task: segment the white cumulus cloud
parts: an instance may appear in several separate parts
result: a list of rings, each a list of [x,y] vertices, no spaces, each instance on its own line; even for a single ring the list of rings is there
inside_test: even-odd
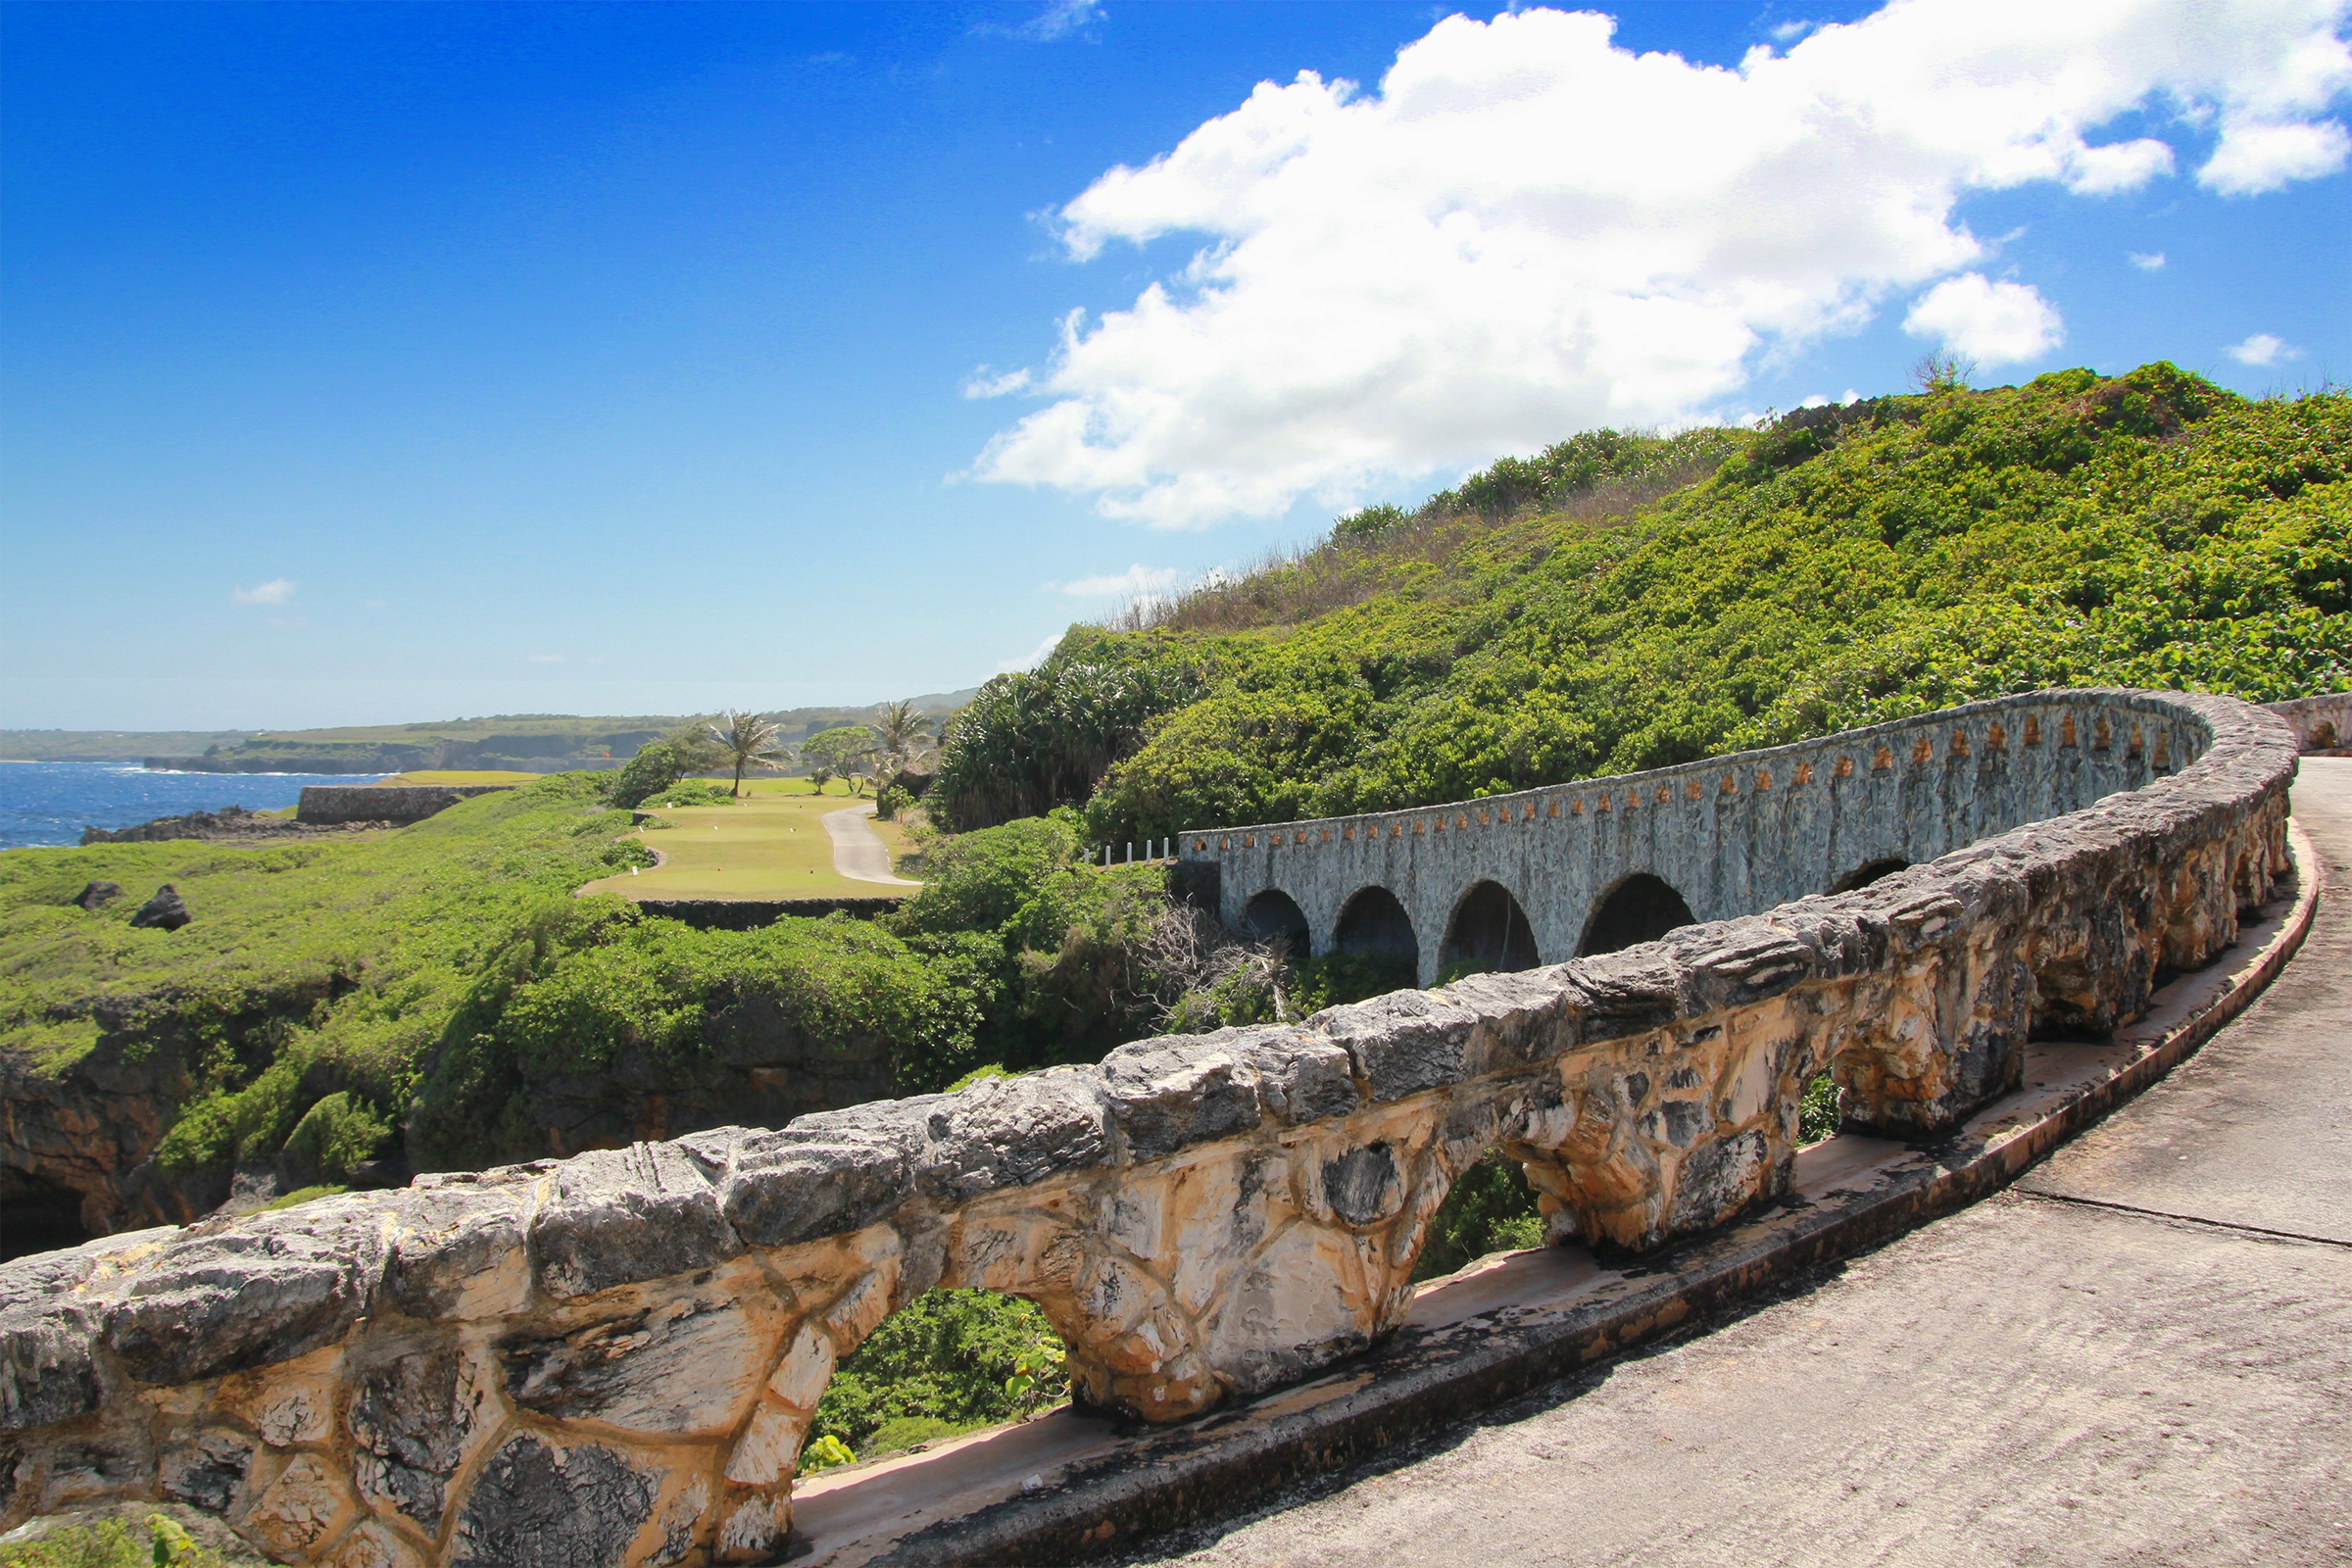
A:
[[[232,592],[232,602],[239,605],[283,605],[292,598],[297,588],[296,581],[279,578],[264,582],[253,588],[236,587]]]
[[[1083,598],[1129,597],[1149,593],[1163,593],[1177,585],[1179,574],[1174,568],[1146,566],[1138,563],[1122,573],[1083,577],[1060,585],[1060,591],[1070,596]]]
[[[2229,357],[2250,367],[2267,367],[2301,358],[2303,352],[2274,334],[2256,332],[2237,344],[2230,346],[2224,350]]]
[[[2318,118],[2352,85],[2352,57],[2334,31],[2345,0],[1898,0],[1858,24],[1815,28],[1781,54],[1759,45],[1734,70],[1617,48],[1608,17],[1531,9],[1481,22],[1452,16],[1401,50],[1375,92],[1304,72],[1289,84],[1268,83],[1143,168],[1112,168],[1055,216],[1072,259],[1179,234],[1201,238],[1189,263],[1148,285],[1129,308],[1064,317],[1054,353],[1026,385],[990,375],[973,384],[1044,400],[983,449],[967,476],[1094,493],[1102,513],[1172,527],[1279,513],[1303,496],[1345,506],[1375,485],[1539,445],[1591,425],[1669,423],[1701,415],[1743,386],[1757,359],[1867,321],[1888,298],[1982,264],[1988,248],[1955,214],[1966,194],[2040,181],[2092,197],[2165,177],[2177,155],[2161,138],[2096,139],[2119,117],[2219,130],[2199,177],[2216,190],[2251,191],[2328,172],[2324,152],[2342,129]],[[2057,339],[2056,312],[2030,287],[1982,281],[1972,327],[1999,350]],[[1970,302],[1948,295],[1922,321]]]
[[[2031,285],[2012,282],[1992,282],[1977,271],[1944,280],[1920,298],[1907,313],[1903,324],[1906,333],[1939,340],[1945,348],[1986,367],[2035,360],[2064,342],[2061,315]]]
[[[1029,670],[1041,663],[1051,655],[1067,633],[1056,632],[1048,636],[1035,650],[1023,657],[1000,662],[993,673],[1003,674]]]
[[[2131,266],[2138,270],[2148,271],[2160,270],[2166,265],[2166,256],[2163,252],[2149,253],[2128,252],[2127,258]]]

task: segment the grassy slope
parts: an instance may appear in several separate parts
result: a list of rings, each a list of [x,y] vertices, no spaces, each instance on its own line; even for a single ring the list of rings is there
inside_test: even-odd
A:
[[[1207,672],[1208,695],[1155,721],[1141,749],[1106,775],[1088,809],[1090,834],[1123,840],[1205,823],[1280,819],[1466,798],[1795,738],[2013,689],[2074,682],[2200,687],[2267,700],[2352,683],[2352,395],[2248,402],[2160,365],[2115,379],[2061,371],[2020,388],[1877,400],[1835,428],[1790,424],[1766,433],[1715,474],[1617,522],[1556,512],[1496,522],[1472,515],[1329,547],[1251,582],[1245,625],[1225,606],[1204,630],[1175,624],[1128,634],[1079,633],[1050,662],[1190,663]],[[1353,604],[1321,612],[1337,573],[1358,578]]]
[[[258,1071],[321,1069],[318,1081],[351,1088],[387,1106],[405,1102],[420,1058],[492,955],[539,910],[571,905],[577,885],[637,856],[611,842],[624,815],[600,810],[585,779],[574,774],[462,804],[422,823],[385,835],[257,848],[183,842],[13,851],[0,859],[0,1045],[31,1051],[54,1068],[95,1043],[92,1006],[111,999],[167,1013],[214,1048],[202,1076],[220,1086],[247,1084]],[[178,932],[132,928],[127,920],[140,902],[164,882],[177,887],[196,918]],[[323,1090],[254,1109],[251,1133],[265,1144]],[[67,903],[90,879],[121,883],[125,898],[88,913]],[[260,1041],[241,1023],[265,1012],[280,1015]]]

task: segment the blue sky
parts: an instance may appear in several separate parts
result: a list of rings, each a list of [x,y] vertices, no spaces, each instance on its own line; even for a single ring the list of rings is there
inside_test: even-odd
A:
[[[2250,394],[2316,385],[2352,368],[2352,196],[2345,171],[2346,9],[2328,0],[2035,6],[1621,6],[1615,21],[1370,4],[1065,4],[0,7],[0,726],[288,727],[509,711],[630,712],[865,701],[972,684],[1146,588],[1311,537],[1352,504],[1421,498],[1468,468],[1598,423],[1666,424],[1903,388],[1921,352],[1947,344],[1980,361],[1979,383],[2169,358]]]

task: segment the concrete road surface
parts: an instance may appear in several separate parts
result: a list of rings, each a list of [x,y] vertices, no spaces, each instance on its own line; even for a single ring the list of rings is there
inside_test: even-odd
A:
[[[828,813],[820,819],[833,844],[833,862],[836,873],[851,880],[915,888],[921,883],[894,875],[889,848],[868,822],[876,808],[874,803],[870,802]]]
[[[1511,1407],[1225,1525],[1161,1540],[1119,1561],[1304,1568],[1338,1565],[2330,1565],[2352,1564],[2352,760],[2305,759],[2294,808],[2316,845],[2328,880],[2309,943],[2265,997],[2172,1076],[1996,1198],[1839,1266],[1727,1324],[1532,1394]]]

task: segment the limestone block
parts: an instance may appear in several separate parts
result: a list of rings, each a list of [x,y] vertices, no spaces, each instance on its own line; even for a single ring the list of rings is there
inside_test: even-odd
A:
[[[346,1421],[353,1440],[353,1477],[363,1498],[407,1517],[428,1538],[439,1532],[449,1483],[499,1417],[492,1369],[451,1342],[404,1338],[368,1346],[366,1357],[355,1356]]]
[[[712,1435],[735,1427],[768,1372],[778,1329],[773,1308],[736,1280],[706,1287],[652,1305],[636,1304],[554,1334],[530,1330],[509,1336],[496,1345],[508,1396],[517,1405],[561,1421],[586,1421],[644,1435]]]
[[[331,1561],[334,1568],[424,1568],[424,1557],[386,1523],[371,1519],[363,1521],[336,1544]]]
[[[333,1346],[288,1361],[224,1378],[218,1386],[210,1406],[216,1417],[245,1422],[269,1445],[280,1448],[324,1442],[332,1429],[343,1389],[342,1348]]]
[[[656,1476],[620,1448],[597,1443],[565,1443],[528,1432],[508,1438],[491,1456],[466,1496],[446,1552],[451,1568],[618,1568],[652,1514],[660,1487]]]
[[[899,1259],[893,1255],[878,1259],[875,1266],[858,1275],[823,1311],[822,1320],[837,1353],[849,1353],[891,1312],[900,1274]]]
[[[225,1514],[238,1499],[255,1451],[251,1439],[225,1428],[209,1428],[198,1432],[186,1441],[168,1446],[160,1455],[158,1477],[162,1492],[167,1496],[213,1513]]]
[[[651,1560],[659,1568],[665,1568],[684,1561],[703,1537],[706,1518],[710,1511],[711,1494],[709,1478],[699,1473],[687,1477],[662,1507],[660,1526],[660,1542]]]
[[[319,1454],[300,1453],[285,1461],[266,1483],[260,1484],[240,1512],[230,1515],[232,1525],[284,1560],[308,1560],[332,1540],[358,1510],[347,1482]]]
[[[98,1259],[83,1249],[27,1255],[0,1265],[0,1432],[18,1431],[67,1420],[98,1408],[101,1394],[91,1348],[100,1313],[93,1304],[72,1294],[98,1269]]]
[[[552,1178],[553,1192],[529,1223],[530,1246],[541,1287],[557,1298],[578,1298],[629,1283],[682,1274],[712,1266],[741,1252],[744,1245],[721,1212],[718,1198],[699,1163],[678,1144],[637,1144],[625,1150],[590,1152],[564,1162]]]
[[[1114,1051],[1102,1062],[1102,1074],[1112,1124],[1118,1129],[1128,1159],[1148,1161],[1190,1146],[1234,1137],[1256,1127],[1261,1115],[1253,1072],[1228,1044],[1211,1038],[1152,1041]]]
[[[1329,1008],[1308,1020],[1308,1025],[1348,1052],[1374,1103],[1392,1102],[1420,1092],[1458,1084],[1472,1072],[1472,1042],[1480,1014],[1450,992],[1403,991],[1351,1004]]]
[[[1089,1068],[1057,1068],[1009,1079],[984,1080],[960,1095],[942,1097],[927,1115],[929,1138],[916,1163],[917,1188],[942,1206],[965,1203],[990,1193],[1038,1183],[1054,1174],[1095,1163],[1110,1147],[1108,1106],[1100,1076]]]
[[[782,1539],[789,1523],[789,1505],[769,1495],[754,1495],[730,1511],[720,1528],[716,1541],[716,1554],[720,1561],[753,1562],[765,1558]]]
[[[386,1297],[400,1311],[417,1318],[487,1318],[520,1311],[528,1302],[532,1280],[524,1246],[523,1216],[531,1186],[518,1180],[496,1183],[453,1185],[400,1194],[385,1270]]]
[[[1389,1269],[1381,1237],[1360,1237],[1300,1222],[1285,1227],[1235,1279],[1206,1328],[1205,1357],[1219,1379],[1239,1394],[1258,1393],[1368,1345],[1387,1292]]]
[[[177,1242],[110,1290],[103,1338],[131,1376],[147,1383],[185,1383],[254,1365],[285,1360],[338,1340],[369,1309],[382,1259],[381,1211],[361,1194],[248,1218],[232,1230]]]
[[[794,1337],[766,1384],[770,1392],[786,1403],[804,1412],[813,1412],[833,1372],[836,1362],[835,1341],[816,1324],[804,1325]]]
[[[1250,1149],[1222,1158],[1201,1157],[1142,1184],[1132,1199],[1123,1190],[1119,1201],[1149,1206],[1165,1216],[1159,1228],[1162,1245],[1150,1251],[1129,1249],[1161,1271],[1177,1309],[1195,1320],[1206,1313],[1235,1273],[1249,1264],[1277,1227],[1301,1212],[1294,1199],[1292,1159],[1280,1150]]]
[[[937,1096],[799,1117],[779,1132],[729,1130],[718,1190],[722,1211],[741,1236],[754,1246],[781,1248],[872,1226],[900,1208],[913,1195],[915,1155],[924,1144],[924,1111]],[[715,1134],[706,1134],[702,1146],[710,1154],[723,1152]]]
[[[1323,1202],[1341,1223],[1359,1229],[1384,1222],[1401,1210],[1406,1191],[1396,1153],[1384,1140],[1356,1148],[1317,1164],[1317,1189]]]
[[[727,1481],[740,1485],[761,1487],[779,1484],[791,1478],[808,1425],[808,1417],[764,1404],[755,1411],[751,1421],[732,1450],[723,1473]]]
[[[1682,1157],[1674,1166],[1670,1199],[1655,1235],[1657,1241],[1709,1228],[1729,1221],[1760,1200],[1776,1194],[1771,1142],[1763,1130],[1752,1130],[1707,1140]],[[1785,1189],[1788,1161],[1781,1162],[1779,1187]]]
[[[1286,1026],[1224,1030],[1203,1038],[1237,1052],[1253,1072],[1263,1116],[1280,1125],[1300,1126],[1353,1113],[1365,1103],[1352,1058],[1345,1048],[1305,1028]]]
[[[144,1491],[156,1478],[158,1458],[146,1431],[135,1427],[117,1424],[102,1432],[78,1436],[56,1444],[49,1451],[46,1478],[39,1498],[40,1511],[50,1512],[102,1498]]]

